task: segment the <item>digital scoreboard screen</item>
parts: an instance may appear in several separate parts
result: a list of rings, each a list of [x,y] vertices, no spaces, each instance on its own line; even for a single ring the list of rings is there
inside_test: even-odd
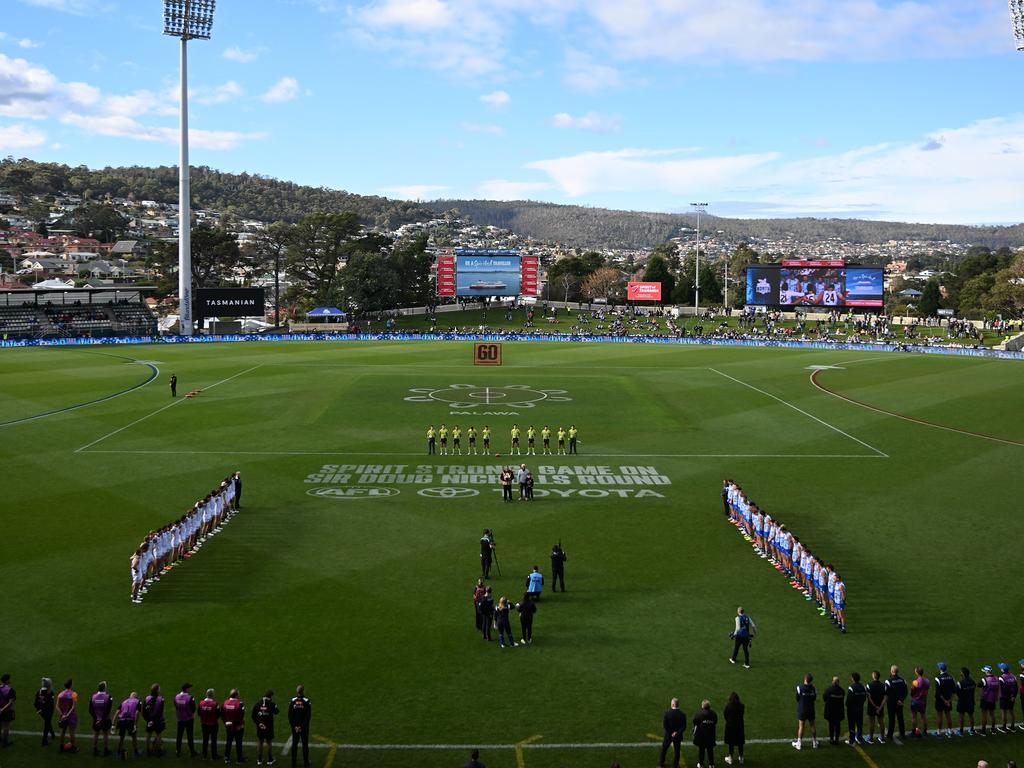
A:
[[[519,255],[492,256],[488,255],[462,255],[457,252],[455,257],[456,271],[456,296],[520,296],[521,265]]]
[[[846,266],[839,262],[783,262],[783,265],[749,265],[746,271],[746,305],[785,307],[791,306],[846,307],[884,307],[883,269],[878,267],[862,267]]]

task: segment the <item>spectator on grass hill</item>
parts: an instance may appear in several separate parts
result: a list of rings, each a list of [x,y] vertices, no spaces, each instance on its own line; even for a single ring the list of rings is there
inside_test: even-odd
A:
[[[664,733],[658,765],[659,768],[664,768],[665,760],[669,746],[672,746],[674,751],[673,768],[679,768],[682,736],[685,731],[687,722],[685,714],[679,708],[679,698],[673,698],[670,703],[670,707],[663,715],[663,727]]]
[[[479,759],[479,749],[473,749],[470,755],[470,760],[465,764],[464,768],[485,768],[485,766]]]

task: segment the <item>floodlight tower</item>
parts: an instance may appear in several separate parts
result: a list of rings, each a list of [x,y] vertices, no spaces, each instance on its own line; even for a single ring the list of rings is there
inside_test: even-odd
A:
[[[699,264],[700,242],[700,214],[708,208],[708,203],[704,202],[695,202],[690,204],[692,208],[696,211],[696,221],[697,243],[695,259],[695,319],[699,313]]]
[[[1009,0],[1009,7],[1011,15],[1014,35],[1016,40],[1016,47],[1018,51],[1024,51],[1024,0]]]
[[[187,42],[191,39],[210,39],[216,0],[164,0],[164,34],[180,38],[180,145],[179,180],[179,335],[189,336],[193,335],[190,235],[191,229],[188,112]]]

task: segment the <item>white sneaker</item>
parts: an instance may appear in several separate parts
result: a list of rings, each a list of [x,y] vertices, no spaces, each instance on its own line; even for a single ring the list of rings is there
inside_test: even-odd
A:
[[[817,739],[814,739],[812,743],[812,747],[815,749],[817,749],[819,745],[819,743]]]
[[[802,745],[800,741],[794,741],[790,744],[797,750],[801,750],[802,749]]]
[[[724,760],[727,765],[732,765],[732,757],[727,755],[728,756],[725,756]]]

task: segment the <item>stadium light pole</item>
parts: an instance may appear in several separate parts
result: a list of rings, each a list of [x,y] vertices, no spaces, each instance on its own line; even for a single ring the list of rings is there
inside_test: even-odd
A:
[[[695,261],[695,311],[694,315],[695,319],[699,313],[699,265],[700,243],[700,214],[708,208],[708,203],[704,202],[695,202],[690,204],[692,208],[696,211],[696,220],[697,242]]]
[[[1017,51],[1024,51],[1024,0],[1009,0],[1009,5],[1016,44]]]
[[[191,226],[188,111],[187,43],[190,39],[210,39],[216,0],[164,0],[164,34],[180,38],[180,138],[179,185],[179,335],[191,336],[194,331],[192,307],[191,276]]]

